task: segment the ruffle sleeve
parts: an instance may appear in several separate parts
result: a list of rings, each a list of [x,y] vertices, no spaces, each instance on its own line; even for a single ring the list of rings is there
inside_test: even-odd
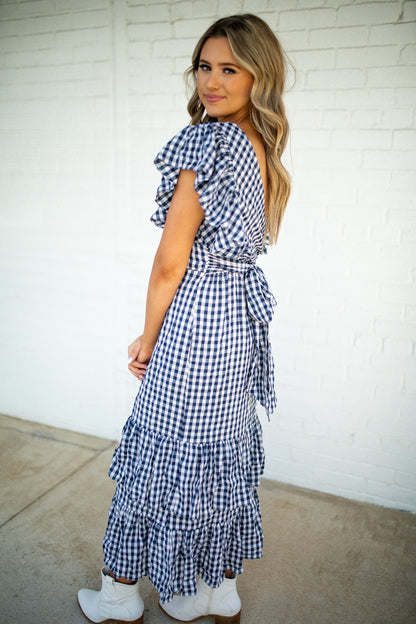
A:
[[[162,175],[162,180],[157,190],[156,201],[158,208],[151,218],[152,223],[163,228],[181,168],[193,171],[197,174],[194,187],[200,197],[200,204],[205,214],[204,227],[216,232],[211,241],[209,235],[204,237],[205,241],[214,243],[212,250],[225,252],[231,244],[235,252],[240,244],[243,248],[247,243],[242,223],[233,204],[238,204],[235,183],[235,173],[229,150],[229,146],[221,128],[221,124],[210,123],[187,127],[170,140],[155,158],[155,165]]]

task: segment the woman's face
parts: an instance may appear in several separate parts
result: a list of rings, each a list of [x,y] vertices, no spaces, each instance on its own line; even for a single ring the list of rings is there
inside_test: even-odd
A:
[[[253,76],[249,71],[239,65],[231,51],[227,38],[209,38],[202,47],[197,74],[197,87],[199,97],[208,115],[215,118],[222,122],[228,121],[237,123],[247,116],[250,108],[250,96],[253,83]]]

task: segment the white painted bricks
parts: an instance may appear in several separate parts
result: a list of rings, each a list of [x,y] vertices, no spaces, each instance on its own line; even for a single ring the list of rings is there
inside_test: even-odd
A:
[[[159,234],[149,223],[158,178],[151,159],[170,136],[188,122],[182,74],[188,65],[196,38],[213,19],[237,11],[252,11],[264,18],[278,34],[296,68],[296,82],[286,99],[292,134],[285,160],[293,175],[293,191],[277,248],[261,260],[279,302],[270,333],[277,367],[278,413],[264,423],[268,477],[336,494],[398,508],[416,510],[416,369],[415,365],[416,305],[415,113],[416,89],[415,3],[410,1],[282,0],[191,1],[91,0],[12,0],[0,5],[0,121],[3,137],[1,144],[1,310],[0,411],[84,432],[116,438],[131,409],[137,386],[126,370],[127,344],[142,330],[146,284]]]

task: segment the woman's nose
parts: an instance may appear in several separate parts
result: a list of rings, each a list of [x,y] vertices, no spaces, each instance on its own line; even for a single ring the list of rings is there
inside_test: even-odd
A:
[[[216,72],[212,71],[209,74],[206,84],[208,88],[216,89],[219,85],[219,81]]]

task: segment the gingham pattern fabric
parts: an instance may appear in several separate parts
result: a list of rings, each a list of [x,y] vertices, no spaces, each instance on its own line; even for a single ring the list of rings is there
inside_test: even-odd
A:
[[[147,574],[165,602],[176,592],[195,594],[197,573],[213,588],[222,582],[226,568],[241,574],[243,558],[259,558],[262,553],[261,519],[256,490],[264,465],[261,427],[255,409],[256,398],[271,412],[275,407],[274,374],[268,331],[275,301],[262,272],[255,264],[257,254],[264,252],[264,194],[258,163],[250,141],[237,125],[230,123],[208,123],[186,128],[172,139],[157,156],[155,162],[163,177],[156,198],[159,207],[151,219],[156,225],[163,227],[180,170],[191,169],[197,172],[195,184],[205,216],[196,236],[186,272],[167,314],[150,362],[136,398],[132,414],[124,427],[120,444],[115,452],[109,473],[117,482],[104,543],[105,561],[115,575],[135,580]]]

